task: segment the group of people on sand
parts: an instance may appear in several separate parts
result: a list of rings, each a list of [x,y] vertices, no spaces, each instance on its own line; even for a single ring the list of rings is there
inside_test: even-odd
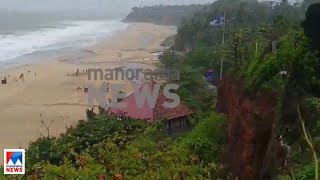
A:
[[[25,77],[24,73],[21,73],[18,77],[14,77],[15,82],[21,81],[19,82],[24,82],[25,78]],[[5,85],[6,83],[7,85],[9,78],[10,80],[10,75],[5,76],[1,81],[1,84]],[[34,72],[34,76],[36,77],[37,76],[36,72]],[[29,71],[28,69],[27,73],[31,73],[30,69]]]
[[[80,75],[80,70],[78,69],[77,68],[76,73],[72,73],[71,75],[74,76],[75,75],[76,76]],[[88,74],[88,70],[86,69],[84,70],[82,70],[82,74]],[[69,76],[70,74],[68,73],[67,75]]]
[[[88,87],[83,86],[83,88],[79,87],[77,87],[77,90],[79,90],[83,89],[85,93],[88,93]],[[106,85],[107,89],[106,88],[106,92],[109,92],[109,88],[110,84],[108,80],[107,84],[105,81],[103,84]]]

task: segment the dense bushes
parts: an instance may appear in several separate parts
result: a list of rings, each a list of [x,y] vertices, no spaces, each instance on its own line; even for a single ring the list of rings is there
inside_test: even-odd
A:
[[[131,137],[124,134],[133,134],[143,130],[144,124],[140,121],[133,121],[127,118],[123,119],[120,124],[115,117],[109,117],[107,121],[106,118],[98,117],[88,121],[80,121],[76,127],[68,129],[66,134],[62,135],[61,138],[41,138],[36,141],[29,146],[27,153],[28,154],[26,163],[31,167],[37,162],[45,161],[51,164],[56,165],[60,165],[63,161],[65,157],[73,161],[74,163],[76,154],[78,154],[87,149],[107,138],[110,136],[114,135],[112,140],[119,144],[124,143]],[[118,133],[123,133],[122,137],[117,136]]]
[[[320,3],[318,2],[317,4],[313,4],[309,7],[307,12],[306,13],[306,18],[304,22],[302,23],[305,30],[305,35],[311,39],[311,47],[315,50],[316,50],[320,51],[320,38],[319,34],[320,28]]]
[[[297,106],[300,105],[307,132],[311,135],[312,143],[319,150],[319,113],[315,105],[320,95],[320,61],[317,52],[312,50],[317,49],[318,34],[318,24],[312,24],[313,20],[318,19],[317,5],[309,6],[304,23],[304,33],[300,25],[303,19],[304,7],[312,1],[304,2],[302,8],[289,6],[285,3],[272,9],[257,3],[231,1],[216,1],[199,15],[194,17],[180,26],[173,49],[184,54],[164,58],[163,62],[169,62],[166,67],[173,67],[183,70],[188,69],[193,79],[185,80],[196,87],[202,87],[196,81],[196,77],[201,81],[199,77],[205,69],[212,68],[219,71],[221,57],[225,60],[224,72],[228,72],[244,81],[249,96],[253,97],[262,91],[276,91],[280,96],[279,109],[276,117],[280,121],[276,126],[280,128],[275,130],[276,136],[283,137],[283,143],[291,148],[291,153],[288,162],[291,166],[286,168],[299,178],[309,179],[314,176],[310,163],[313,159],[309,148],[306,144],[297,115]],[[215,27],[209,26],[209,22],[214,18],[222,15],[225,8],[227,12],[227,25],[225,41],[225,45],[221,46],[222,27]],[[199,90],[188,87],[182,94],[183,98],[197,104],[201,104],[191,95],[198,95]],[[272,42],[276,42],[276,46],[272,47]],[[289,171],[283,171],[286,175]]]
[[[214,108],[214,96],[216,95],[214,90],[207,88],[207,83],[203,77],[203,73],[209,68],[206,64],[210,63],[212,54],[209,49],[198,49],[200,50],[193,51],[186,56],[182,56],[174,54],[169,52],[164,54],[164,55],[161,59],[161,61],[165,66],[167,68],[176,70],[180,72],[180,80],[172,82],[180,86],[177,92],[182,100],[186,102],[195,112],[203,112],[212,111]]]
[[[219,164],[219,157],[223,149],[223,145],[225,129],[225,123],[223,115],[212,114],[201,121],[190,134],[184,137],[173,138],[168,136],[163,132],[161,123],[150,125],[138,120],[123,117],[122,119],[113,117],[99,116],[91,120],[86,121],[82,121],[74,128],[70,128],[67,133],[58,138],[41,138],[31,144],[26,153],[27,161],[27,173],[24,178],[30,177],[44,179],[96,179],[99,177],[110,179],[116,176],[122,176],[128,179],[180,179],[178,178],[195,179],[223,178],[228,175]]]
[[[196,154],[197,154],[200,160],[206,163],[213,162],[220,162],[224,148],[226,131],[226,122],[222,115],[213,114],[209,114],[203,121],[198,124],[192,132],[192,133],[187,136],[180,144],[183,145]]]

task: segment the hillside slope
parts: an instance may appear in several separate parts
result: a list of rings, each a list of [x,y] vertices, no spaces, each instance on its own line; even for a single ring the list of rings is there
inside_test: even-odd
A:
[[[125,22],[137,22],[152,23],[162,25],[173,25],[177,26],[178,25],[185,19],[192,17],[195,12],[199,11],[205,7],[207,6],[205,5],[182,5],[170,6],[160,5],[158,6],[140,7],[136,7],[132,9],[131,13],[125,18],[122,20]]]

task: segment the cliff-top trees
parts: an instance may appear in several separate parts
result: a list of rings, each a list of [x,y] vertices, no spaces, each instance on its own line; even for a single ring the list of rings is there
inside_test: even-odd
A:
[[[320,51],[320,10],[320,3],[316,3],[318,4],[314,4],[310,5],[306,13],[306,18],[302,25],[304,29],[305,35],[311,39],[311,47],[312,49]]]

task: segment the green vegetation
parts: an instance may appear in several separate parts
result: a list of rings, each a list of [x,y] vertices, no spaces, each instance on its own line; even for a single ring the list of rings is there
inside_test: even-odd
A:
[[[166,38],[161,44],[161,46],[166,47],[170,47],[174,45],[175,41],[175,36],[170,36]]]
[[[220,71],[220,59],[224,58],[224,76],[235,77],[243,82],[247,91],[247,96],[252,97],[262,92],[278,92],[280,109],[276,116],[279,121],[276,127],[274,136],[283,137],[283,143],[291,148],[289,161],[280,173],[285,175],[281,178],[311,179],[315,178],[315,165],[316,160],[314,154],[319,154],[320,121],[318,101],[320,94],[320,65],[317,52],[319,39],[319,23],[309,23],[319,20],[319,5],[311,5],[304,21],[304,14],[310,2],[306,1],[301,7],[295,7],[283,4],[273,9],[263,4],[251,3],[243,3],[233,0],[215,2],[189,21],[184,22],[178,29],[176,40],[171,53],[167,53],[161,60],[166,67],[178,69],[182,72],[180,96],[193,107],[197,107],[201,111],[205,111],[211,105],[200,106],[207,100],[212,102],[210,96],[204,93],[205,89],[199,77],[203,71],[210,68]],[[221,46],[222,36],[222,27],[213,27],[208,24],[214,17],[223,15],[225,8],[227,13],[227,24],[225,44]],[[301,107],[301,117],[305,125],[305,134],[299,120],[297,106]],[[276,42],[276,49],[272,49],[272,41]],[[310,150],[310,143],[314,147]],[[194,82],[196,78],[200,82]],[[192,88],[187,86],[193,84]]]
[[[138,22],[153,23],[163,25],[178,25],[185,19],[191,18],[193,14],[198,11],[199,11],[206,6],[204,5],[197,5],[193,4],[195,5],[177,5],[173,6],[161,5],[154,6],[140,7],[134,7],[131,12],[123,21],[126,22]]]
[[[67,133],[58,138],[48,137],[38,139],[36,142],[32,143],[27,151],[27,175],[23,177],[15,176],[16,179],[25,179],[29,178],[38,179],[96,179],[100,176],[110,180],[115,176],[122,176],[126,179],[147,179],[151,178],[158,179],[182,178],[193,179],[207,179],[212,178],[216,179],[226,177],[226,173],[222,168],[218,161],[223,150],[223,145],[225,126],[225,121],[223,116],[215,114],[209,114],[197,127],[194,131],[184,137],[178,138],[169,137],[162,129],[163,125],[161,123],[155,124],[147,124],[139,120],[131,119],[124,117],[119,118],[100,115],[86,121],[80,122],[76,127],[68,129]],[[13,176],[0,176],[5,179]]]
[[[239,0],[220,0],[206,6],[191,18],[182,22],[178,29],[178,33],[174,38],[174,45],[161,56],[161,63],[167,68],[179,70],[181,74],[180,81],[174,82],[180,85],[178,92],[180,96],[195,112],[195,118],[189,123],[195,126],[190,133],[183,136],[174,137],[168,136],[162,128],[163,123],[149,124],[125,117],[115,117],[107,116],[102,113],[98,115],[90,114],[87,121],[81,121],[76,127],[67,129],[67,133],[58,138],[52,137],[41,138],[31,144],[27,152],[27,174],[22,177],[14,177],[24,179],[30,178],[39,179],[105,179],[110,179],[114,177],[123,177],[127,179],[227,179],[231,178],[230,172],[222,166],[222,157],[225,148],[228,144],[225,139],[227,125],[224,116],[213,113],[217,94],[215,89],[210,88],[202,76],[207,69],[214,69],[218,80],[221,60],[224,59],[223,76],[234,77],[242,82],[247,96],[253,97],[262,92],[276,92],[279,96],[279,109],[275,118],[279,120],[274,126],[275,137],[282,137],[283,144],[291,148],[288,160],[279,171],[279,179],[315,179],[320,146],[320,69],[318,41],[317,26],[309,23],[320,19],[316,12],[320,5],[313,5],[305,19],[304,14],[311,1],[305,1],[301,7],[294,7],[284,3],[274,8],[255,2],[243,2]],[[129,17],[138,17],[133,20],[163,24],[163,13],[158,14],[170,7],[161,7],[135,9]],[[225,9],[227,14],[225,44],[221,46],[223,27],[213,27],[209,25],[212,19],[223,14]],[[276,48],[272,48],[272,42],[277,42]],[[3,180],[10,177],[0,176]],[[176,9],[180,12],[179,7],[171,7]],[[150,16],[151,11],[156,15],[154,16]],[[144,19],[148,14],[151,18]]]
[[[173,82],[181,86],[178,90],[178,95],[179,93],[181,99],[188,103],[191,108],[198,112],[209,112],[213,110],[215,104],[213,103],[216,95],[214,91],[207,88],[207,82],[203,79],[202,74],[207,70],[209,61],[215,54],[211,53],[211,51],[206,48],[198,49],[192,52],[186,56],[179,56],[174,53],[170,52],[165,53],[160,61],[168,68],[173,69],[178,69],[180,72],[180,80]]]

